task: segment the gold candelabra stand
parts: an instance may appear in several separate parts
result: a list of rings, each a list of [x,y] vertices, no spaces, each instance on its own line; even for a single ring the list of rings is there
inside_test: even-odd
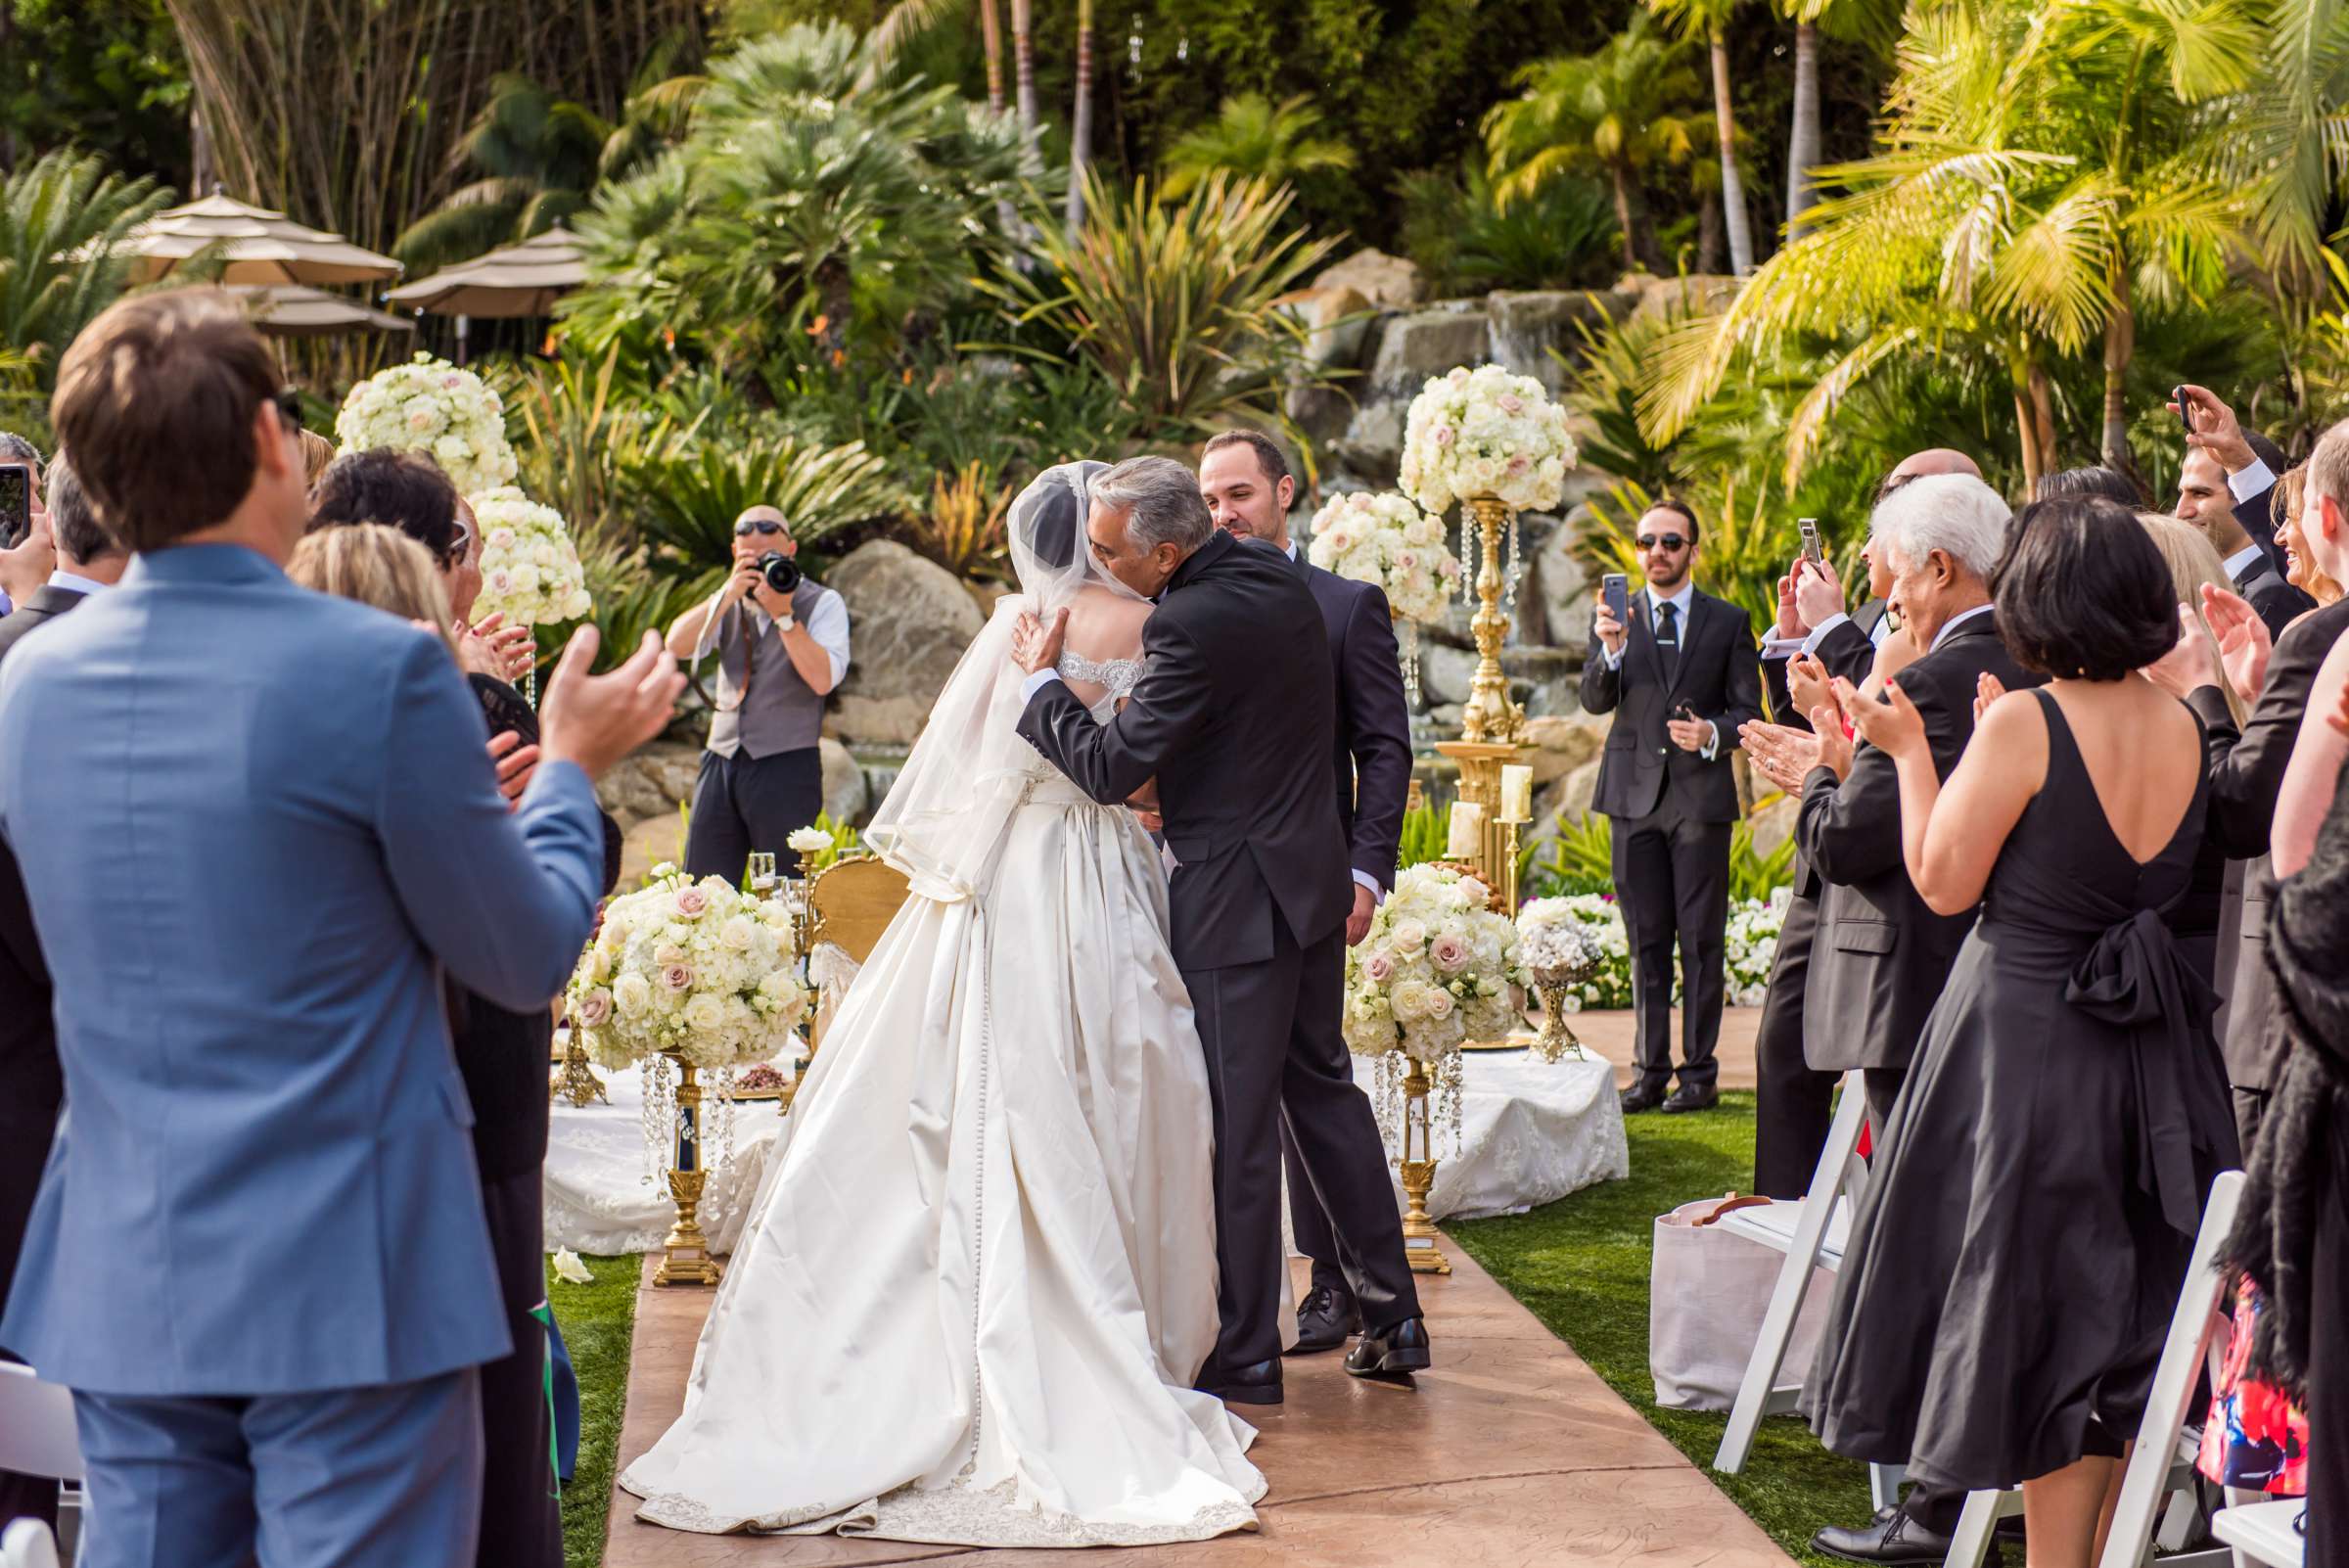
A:
[[[1407,1263],[1412,1271],[1449,1276],[1452,1269],[1442,1249],[1440,1232],[1426,1208],[1438,1164],[1433,1148],[1432,1084],[1423,1062],[1406,1057],[1400,1174],[1406,1204],[1403,1226]]]
[[[579,1038],[578,1030],[576,1025],[570,1031],[563,1059],[562,1070],[553,1086],[552,1093],[566,1098],[575,1108],[583,1109],[594,1099],[610,1104],[605,1084],[594,1073]]]
[[[1543,1011],[1543,1025],[1531,1047],[1543,1062],[1554,1063],[1571,1056],[1577,1059],[1588,1059],[1589,1055],[1567,1022],[1565,1003],[1570,985],[1564,978],[1537,971],[1534,977],[1536,990],[1541,997]]]
[[[694,1065],[677,1052],[665,1052],[680,1073],[676,1095],[676,1121],[674,1157],[667,1177],[676,1208],[676,1220],[663,1245],[664,1256],[652,1282],[659,1287],[716,1285],[720,1274],[698,1220],[698,1206],[707,1179],[701,1156],[700,1112],[703,1093]]]
[[[1498,660],[1508,623],[1500,606],[1505,587],[1499,541],[1510,513],[1497,496],[1482,495],[1468,498],[1463,504],[1476,521],[1481,538],[1481,559],[1475,582],[1480,604],[1471,623],[1480,656],[1469,698],[1463,710],[1463,740],[1470,743],[1490,743],[1513,747],[1525,737],[1525,715],[1512,698]]]

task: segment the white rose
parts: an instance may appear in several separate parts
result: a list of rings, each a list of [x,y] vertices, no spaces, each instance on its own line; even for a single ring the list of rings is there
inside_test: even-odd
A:
[[[698,1033],[713,1032],[721,1027],[725,1016],[721,1002],[716,996],[705,993],[694,995],[683,1007],[683,1023]]]
[[[834,841],[830,834],[819,828],[807,826],[793,831],[786,839],[787,848],[803,855],[831,850]]]
[[[585,1267],[576,1253],[568,1248],[558,1248],[552,1256],[552,1268],[557,1276],[571,1283],[579,1284],[593,1283],[595,1277]]]
[[[736,952],[744,952],[750,950],[755,935],[754,923],[746,917],[738,915],[725,921],[719,932],[719,943],[723,947]]]
[[[618,977],[613,987],[614,1001],[620,1016],[624,1019],[641,1018],[650,1008],[653,992],[649,983],[642,975],[630,972]]]

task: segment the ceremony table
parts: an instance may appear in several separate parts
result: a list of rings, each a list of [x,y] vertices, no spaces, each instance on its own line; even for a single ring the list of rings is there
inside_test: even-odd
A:
[[[1521,1212],[1599,1181],[1628,1175],[1628,1150],[1610,1064],[1598,1058],[1544,1064],[1524,1050],[1468,1052],[1465,1058],[1461,1146],[1454,1152],[1446,1118],[1437,1145],[1441,1159],[1428,1209],[1436,1219],[1476,1218]],[[673,1213],[666,1186],[646,1181],[642,1075],[632,1070],[601,1073],[611,1099],[578,1110],[559,1098],[552,1108],[544,1201],[545,1246],[606,1256],[659,1250]],[[747,1101],[736,1106],[734,1160],[718,1163],[715,1103],[706,1106],[711,1169],[699,1215],[714,1253],[730,1253],[785,1123],[774,1101]],[[1359,1073],[1366,1091],[1372,1076]]]

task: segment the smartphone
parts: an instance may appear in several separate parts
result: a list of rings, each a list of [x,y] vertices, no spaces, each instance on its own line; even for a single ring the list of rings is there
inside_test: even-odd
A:
[[[1672,715],[1675,718],[1684,721],[1694,721],[1697,716],[1686,703],[1677,704]]]
[[[1602,599],[1609,612],[1620,625],[1629,625],[1628,593],[1628,577],[1623,574],[1607,574],[1602,578]]]
[[[1798,521],[1802,544],[1801,559],[1823,564],[1823,552],[1818,523],[1815,518],[1804,518]]]
[[[2185,387],[2181,385],[2173,388],[2172,400],[2178,410],[2180,418],[2186,434],[2191,436],[2195,434],[2191,413]]]
[[[22,542],[29,530],[31,515],[31,471],[23,464],[0,465],[0,546],[13,548]]]

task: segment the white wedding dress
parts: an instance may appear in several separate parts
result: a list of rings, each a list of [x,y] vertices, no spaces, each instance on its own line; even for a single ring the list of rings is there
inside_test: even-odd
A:
[[[1005,727],[1017,715],[1018,677],[998,678],[1013,605],[973,645],[871,835],[915,888],[852,985],[813,1062],[704,1329],[679,1420],[621,1476],[647,1521],[690,1531],[835,1531],[921,1543],[1004,1546],[1147,1545],[1252,1528],[1263,1478],[1244,1456],[1254,1431],[1190,1384],[1217,1338],[1209,1088],[1186,992],[1167,945],[1168,898],[1156,849],[1128,810],[1093,805]],[[1104,722],[1140,665],[1070,656],[1061,669]],[[1023,581],[1045,577],[1021,532]]]

